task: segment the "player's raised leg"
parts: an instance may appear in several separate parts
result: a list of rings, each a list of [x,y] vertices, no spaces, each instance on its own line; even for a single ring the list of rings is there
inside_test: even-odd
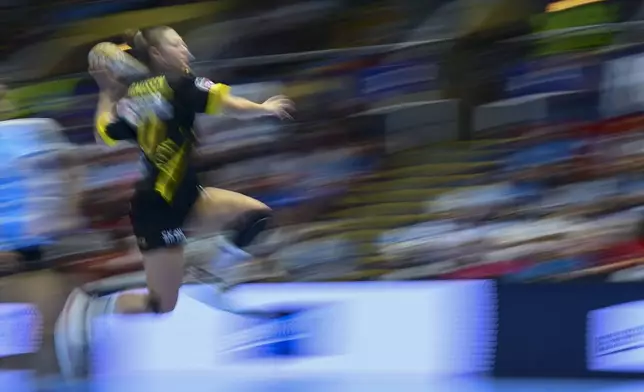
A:
[[[248,196],[235,192],[216,188],[203,188],[193,210],[189,226],[192,232],[197,235],[211,233],[222,233],[216,238],[217,251],[209,267],[214,274],[225,280],[230,284],[238,283],[244,277],[234,276],[235,266],[250,260],[254,257],[245,250],[271,223],[272,211],[268,206],[261,202]]]

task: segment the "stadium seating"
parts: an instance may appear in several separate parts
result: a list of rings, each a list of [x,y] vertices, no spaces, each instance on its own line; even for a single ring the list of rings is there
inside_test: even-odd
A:
[[[635,236],[635,229],[641,217],[642,188],[638,172],[642,166],[641,132],[644,128],[638,116],[589,124],[567,124],[557,127],[527,128],[523,126],[513,126],[514,137],[494,136],[476,142],[418,147],[388,155],[368,182],[352,186],[334,205],[333,210],[321,218],[322,223],[341,225],[342,230],[325,231],[315,240],[298,245],[302,259],[311,259],[318,252],[308,253],[304,249],[316,249],[324,244],[336,247],[336,256],[357,269],[345,275],[347,279],[495,278],[511,281],[531,281],[603,278],[614,273],[612,280],[629,280],[631,276],[640,276],[644,249]]]

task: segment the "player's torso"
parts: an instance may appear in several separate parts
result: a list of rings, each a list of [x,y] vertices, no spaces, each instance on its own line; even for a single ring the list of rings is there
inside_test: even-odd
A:
[[[195,140],[193,128],[195,113],[189,106],[182,102],[177,84],[170,81],[164,76],[157,76],[132,84],[128,89],[127,95],[119,104],[126,105],[126,109],[119,112],[135,117],[127,122],[137,124],[136,137],[141,150],[146,173],[140,187],[148,189],[155,189],[161,193],[165,193],[166,199],[171,197],[185,181],[192,182],[193,173],[189,166],[189,157],[192,151]]]
[[[137,131],[143,131],[138,136],[139,142],[143,142],[142,147],[150,147],[146,144],[152,137],[151,133],[157,136],[165,136],[177,139],[182,137],[189,138],[194,134],[192,128],[195,117],[195,111],[181,101],[177,87],[177,83],[169,83],[165,76],[156,76],[130,85],[124,100],[133,110],[133,114],[139,117],[135,123],[139,125]]]

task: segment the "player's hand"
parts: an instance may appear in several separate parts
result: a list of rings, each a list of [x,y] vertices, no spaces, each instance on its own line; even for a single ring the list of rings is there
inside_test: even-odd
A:
[[[267,110],[268,115],[272,116],[277,117],[283,120],[292,120],[292,113],[295,109],[294,104],[291,100],[284,96],[280,95],[270,98],[261,105]]]

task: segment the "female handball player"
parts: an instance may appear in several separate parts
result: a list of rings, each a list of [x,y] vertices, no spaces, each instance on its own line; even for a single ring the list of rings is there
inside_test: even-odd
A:
[[[231,95],[229,86],[192,75],[189,65],[192,56],[181,36],[172,28],[161,26],[141,30],[134,40],[134,56],[148,67],[150,75],[125,87],[104,58],[99,56],[90,56],[90,72],[100,88],[96,117],[96,132],[107,145],[113,145],[122,140],[134,141],[140,147],[145,168],[143,178],[137,185],[131,204],[130,219],[143,259],[148,293],[123,293],[114,300],[111,311],[117,313],[165,313],[173,311],[176,305],[184,275],[184,226],[197,222],[197,227],[212,229],[225,223],[231,234],[229,243],[224,245],[229,256],[242,259],[250,256],[243,249],[265,228],[271,215],[270,208],[255,199],[233,192],[220,189],[201,187],[190,158],[196,142],[193,126],[197,114],[215,115],[219,114],[248,118],[267,116],[290,120],[293,103],[283,96],[273,97],[262,103],[255,103],[243,98]]]

